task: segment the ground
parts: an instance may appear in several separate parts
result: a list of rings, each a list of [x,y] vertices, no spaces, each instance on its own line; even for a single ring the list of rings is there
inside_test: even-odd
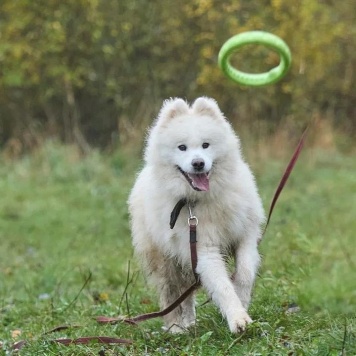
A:
[[[137,314],[157,310],[157,304],[154,293],[146,285],[132,252],[126,203],[129,191],[140,163],[119,152],[109,155],[94,152],[85,158],[80,157],[75,148],[48,143],[36,153],[16,161],[0,160],[0,340],[4,354],[8,353],[12,344],[25,338],[29,343],[20,351],[21,355],[216,355],[356,355],[356,287],[354,273],[356,265],[354,237],[356,229],[355,209],[356,199],[356,161],[354,157],[332,151],[324,151],[308,148],[304,151],[278,203],[267,232],[260,246],[262,264],[255,288],[250,313],[255,322],[240,336],[231,335],[225,322],[211,302],[197,308],[197,326],[184,335],[170,335],[161,330],[161,320],[145,322],[136,327],[128,325],[98,325],[93,318],[99,315]],[[288,159],[270,158],[252,162],[266,210]],[[97,344],[64,346],[49,341],[55,338],[89,336],[94,335],[110,336],[132,339],[133,345],[101,345]],[[45,335],[46,331],[64,323],[72,328]],[[198,300],[202,305],[206,300],[206,294],[199,292]]]

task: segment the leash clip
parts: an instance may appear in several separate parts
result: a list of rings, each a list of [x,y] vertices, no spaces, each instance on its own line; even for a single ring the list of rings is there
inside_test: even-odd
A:
[[[193,214],[192,209],[190,205],[188,205],[189,212],[188,225],[191,226],[197,226],[198,224],[198,218],[194,215]]]

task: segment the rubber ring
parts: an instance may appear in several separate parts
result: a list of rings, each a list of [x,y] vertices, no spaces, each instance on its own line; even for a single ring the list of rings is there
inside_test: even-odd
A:
[[[262,31],[249,31],[236,35],[231,38],[221,47],[218,58],[219,67],[227,77],[240,84],[247,86],[255,86],[253,87],[268,85],[276,82],[284,76],[290,68],[292,58],[290,50],[287,44],[279,37],[270,33]],[[239,71],[230,64],[229,58],[233,53],[242,47],[250,44],[254,44],[263,45],[278,53],[280,57],[280,61],[279,65],[264,73],[250,73]]]

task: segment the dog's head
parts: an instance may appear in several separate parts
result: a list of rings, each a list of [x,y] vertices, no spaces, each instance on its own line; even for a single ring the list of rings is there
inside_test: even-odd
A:
[[[169,166],[184,177],[193,189],[199,191],[209,191],[209,180],[219,162],[224,162],[228,159],[230,150],[238,151],[238,140],[214,99],[202,97],[196,100],[191,107],[183,99],[172,99],[165,102],[154,125],[149,133],[145,157],[147,162],[162,167]]]

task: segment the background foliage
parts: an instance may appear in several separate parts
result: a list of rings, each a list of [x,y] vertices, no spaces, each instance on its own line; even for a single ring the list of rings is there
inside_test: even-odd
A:
[[[267,122],[275,125],[281,122],[303,124],[312,117],[325,117],[349,132],[355,129],[355,107],[356,29],[356,13],[353,1],[319,0],[269,0],[255,1],[183,0],[178,3],[170,3],[154,0],[69,0],[61,2],[53,0],[1,0],[0,8],[0,144],[10,146],[14,152],[35,146],[43,137],[56,136],[67,142],[77,142],[84,151],[91,145],[107,146],[120,140],[124,141],[129,131],[151,120],[164,99],[173,96],[181,96],[191,100],[200,95],[208,95],[216,98],[227,116],[233,120],[246,121],[256,130]],[[240,88],[223,77],[217,66],[217,54],[222,44],[231,36],[242,31],[259,29],[274,33],[282,37],[290,46],[293,54],[293,68],[286,78],[276,85],[259,89]],[[236,57],[239,68],[247,70],[264,70],[278,63],[278,56],[260,48],[247,48]]]

